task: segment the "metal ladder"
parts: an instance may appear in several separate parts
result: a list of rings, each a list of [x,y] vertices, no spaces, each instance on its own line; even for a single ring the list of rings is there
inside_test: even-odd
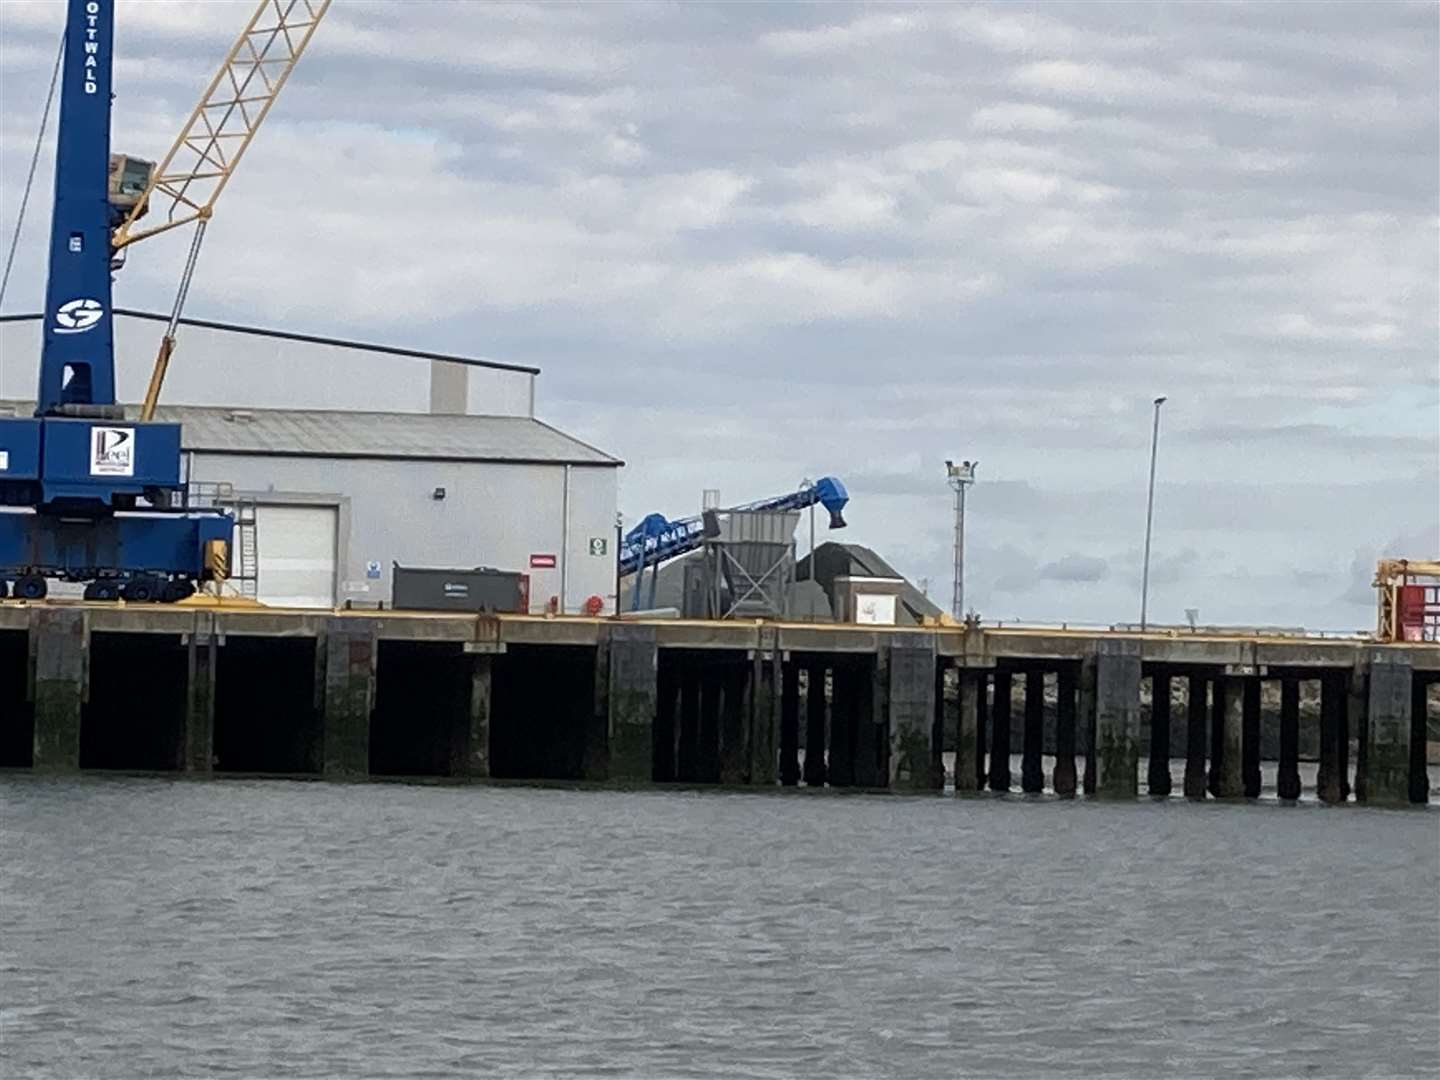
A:
[[[252,598],[258,597],[259,559],[257,514],[257,504],[253,498],[236,497],[232,504],[235,517],[236,542],[236,556],[229,580],[234,583],[241,596]]]

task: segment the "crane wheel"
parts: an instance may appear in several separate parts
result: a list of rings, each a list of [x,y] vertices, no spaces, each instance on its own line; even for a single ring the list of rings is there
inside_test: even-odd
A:
[[[121,590],[121,597],[130,603],[144,603],[151,602],[157,599],[157,582],[147,578],[136,578],[126,583]]]
[[[28,600],[37,600],[44,599],[48,591],[48,583],[44,577],[32,574],[22,577],[15,582],[14,589],[14,594],[16,598]]]
[[[84,589],[83,598],[88,601],[115,601],[119,595],[119,586],[115,581],[106,579],[89,582]]]

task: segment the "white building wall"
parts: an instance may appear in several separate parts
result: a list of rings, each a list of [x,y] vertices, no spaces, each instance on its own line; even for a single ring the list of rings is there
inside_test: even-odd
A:
[[[391,562],[420,566],[467,567],[482,565],[530,574],[532,611],[543,611],[550,598],[560,594],[561,569],[529,569],[530,554],[564,554],[567,563],[564,611],[577,614],[590,595],[600,595],[607,611],[614,611],[615,520],[618,469],[612,466],[574,466],[570,467],[569,542],[563,544],[566,466],[558,464],[473,463],[253,456],[194,453],[191,462],[191,481],[232,483],[237,491],[255,495],[260,503],[334,505],[338,508],[337,601],[390,602]],[[590,538],[604,539],[604,554],[590,554]],[[369,562],[380,563],[380,578],[366,577]],[[432,497],[437,487],[446,489],[443,501]],[[257,536],[263,559],[265,536]]]
[[[428,413],[430,407],[431,359],[390,352],[295,340],[266,334],[181,325],[161,400],[164,404]],[[462,363],[468,384],[463,398],[471,415],[532,416],[534,374],[528,371]],[[122,403],[142,401],[165,325],[159,321],[118,314],[115,318],[117,395]],[[0,322],[0,398],[33,400],[37,384],[42,323],[37,319]]]

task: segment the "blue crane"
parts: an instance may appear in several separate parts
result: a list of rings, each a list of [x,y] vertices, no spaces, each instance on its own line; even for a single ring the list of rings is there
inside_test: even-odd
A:
[[[87,599],[175,600],[189,596],[200,582],[226,576],[234,519],[222,509],[191,508],[181,473],[181,426],[150,420],[199,244],[213,204],[299,53],[287,39],[278,81],[272,47],[298,0],[263,0],[159,170],[149,162],[110,153],[114,0],[68,0],[61,83],[54,198],[37,396],[33,417],[0,417],[0,594],[38,600],[47,594],[49,579],[84,582]],[[122,251],[142,236],[197,221],[196,234],[141,421],[129,420],[116,398],[111,273],[123,264]],[[167,221],[141,233],[130,229],[149,208],[151,195],[172,199]],[[330,0],[299,0],[307,37]],[[263,14],[273,2],[279,25]],[[229,74],[233,93],[223,89],[221,74]],[[239,58],[248,46],[254,64]],[[191,165],[171,164],[189,154]]]
[[[619,552],[620,575],[637,574],[635,594],[637,604],[645,567],[657,567],[663,562],[701,548],[705,538],[704,514],[669,522],[662,514],[651,513],[625,534]],[[847,526],[841,513],[848,502],[848,493],[839,478],[827,476],[792,492],[763,499],[726,509],[741,511],[779,511],[804,509],[820,503],[829,513],[831,530]]]

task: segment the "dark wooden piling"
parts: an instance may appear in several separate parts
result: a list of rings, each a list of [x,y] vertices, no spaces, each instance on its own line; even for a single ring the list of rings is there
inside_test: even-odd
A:
[[[1044,672],[1033,668],[1026,671],[1021,786],[1025,793],[1040,793],[1044,787],[1044,779],[1042,759],[1044,726]]]
[[[992,721],[989,776],[988,781],[990,790],[998,792],[1008,792],[1011,784],[1010,755],[1010,731],[1012,707],[1012,674],[1009,669],[996,669],[994,676],[994,694],[992,708]]]
[[[1191,673],[1187,681],[1186,760],[1183,787],[1185,798],[1193,800],[1204,800],[1206,796],[1206,765],[1208,706],[1207,698],[1208,682],[1204,675]]]
[[[827,709],[826,696],[826,667],[817,663],[810,663],[807,674],[806,701],[806,747],[804,769],[804,781],[807,786],[820,787],[826,784]]]
[[[1065,797],[1074,797],[1077,788],[1076,757],[1076,731],[1078,671],[1072,664],[1059,667],[1057,678],[1056,755],[1052,784],[1056,794]]]
[[[1147,790],[1150,795],[1156,797],[1168,797],[1172,791],[1170,732],[1171,724],[1171,673],[1163,667],[1157,667],[1152,675],[1151,682],[1152,687],[1147,772]]]
[[[1299,681],[1293,677],[1285,677],[1281,681],[1280,726],[1279,740],[1280,744],[1277,780],[1277,795],[1284,800],[1296,800],[1300,798],[1302,789],[1298,766],[1299,730]]]

